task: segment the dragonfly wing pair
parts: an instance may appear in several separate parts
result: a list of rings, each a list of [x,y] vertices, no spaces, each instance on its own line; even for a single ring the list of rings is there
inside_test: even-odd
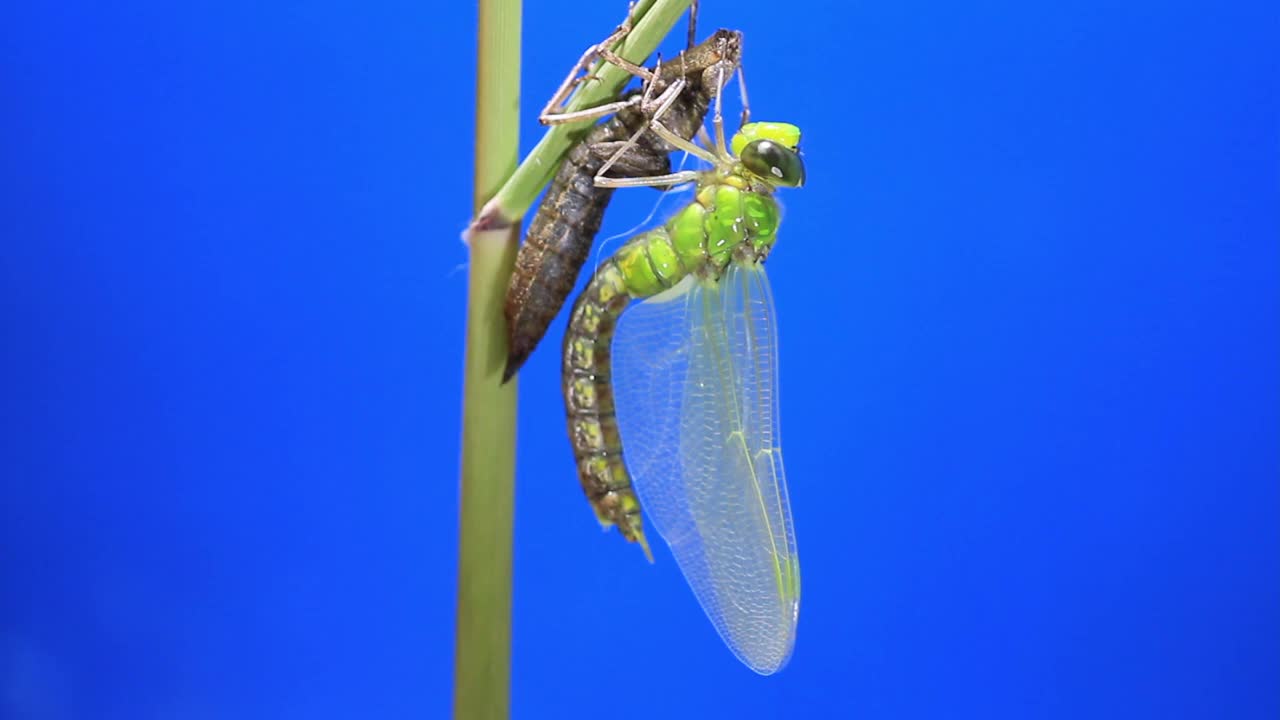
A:
[[[797,555],[778,432],[777,352],[772,296],[763,263],[734,261],[718,281],[702,280],[691,274],[674,287],[629,308],[619,320],[613,347],[613,367],[619,430],[626,450],[626,463],[648,517],[669,546],[689,585],[724,641],[741,661],[760,674],[772,674],[788,662],[794,643],[800,591]]]

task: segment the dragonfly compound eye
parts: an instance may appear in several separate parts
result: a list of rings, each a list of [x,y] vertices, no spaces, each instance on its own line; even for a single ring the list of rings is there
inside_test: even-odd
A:
[[[742,150],[740,157],[744,167],[752,173],[775,185],[790,187],[799,187],[804,184],[805,176],[803,161],[797,152],[779,143],[765,139],[749,142]]]

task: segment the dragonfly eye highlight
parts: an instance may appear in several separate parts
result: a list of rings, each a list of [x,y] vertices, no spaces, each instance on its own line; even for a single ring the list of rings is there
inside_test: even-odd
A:
[[[742,149],[740,157],[744,167],[752,173],[775,185],[790,187],[801,187],[805,180],[805,172],[803,162],[798,153],[787,147],[771,140],[761,139],[749,143]]]

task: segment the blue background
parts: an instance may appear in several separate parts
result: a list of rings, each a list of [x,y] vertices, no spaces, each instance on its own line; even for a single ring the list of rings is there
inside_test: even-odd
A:
[[[556,352],[542,348],[522,373],[512,695],[514,717],[1277,718],[1280,699],[1280,5],[1257,3],[707,3],[701,26],[742,28],[754,114],[802,125],[810,185],[784,195],[788,216],[770,265],[780,319],[784,436],[806,588],[795,657],[779,676],[758,678],[726,652],[663,548],[654,567],[614,535],[601,535],[578,487],[563,429]],[[0,716],[7,718],[413,718],[446,716],[450,704],[461,366],[467,254],[458,237],[469,215],[475,15],[471,3],[17,3],[0,26],[0,289],[4,393],[0,408]],[[579,53],[619,21],[623,4],[553,2],[526,7],[522,148],[537,140],[535,113]],[[624,232],[653,207],[654,193],[622,191],[601,236]]]

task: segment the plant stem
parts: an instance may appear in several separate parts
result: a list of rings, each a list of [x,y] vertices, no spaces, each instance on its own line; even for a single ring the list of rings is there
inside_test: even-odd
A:
[[[516,383],[500,383],[507,351],[502,304],[518,241],[518,226],[467,234],[470,251],[463,417],[455,654],[454,718],[483,720],[507,718],[509,709],[509,687],[516,406]],[[521,0],[481,0],[478,49],[474,205],[479,208],[514,171],[518,155]]]
[[[503,300],[518,242],[519,220],[557,168],[567,150],[587,129],[592,121],[553,126],[517,170],[518,144],[521,0],[480,0],[474,201],[477,217],[466,235],[470,251],[462,443],[455,660],[454,717],[460,720],[506,719],[509,709],[516,393],[516,382],[500,383],[507,352]],[[642,0],[635,6],[633,29],[614,50],[637,64],[650,55],[689,5],[691,0]],[[599,82],[584,83],[569,104],[569,111],[595,106],[615,96],[629,77],[622,69],[606,64],[598,68]]]

